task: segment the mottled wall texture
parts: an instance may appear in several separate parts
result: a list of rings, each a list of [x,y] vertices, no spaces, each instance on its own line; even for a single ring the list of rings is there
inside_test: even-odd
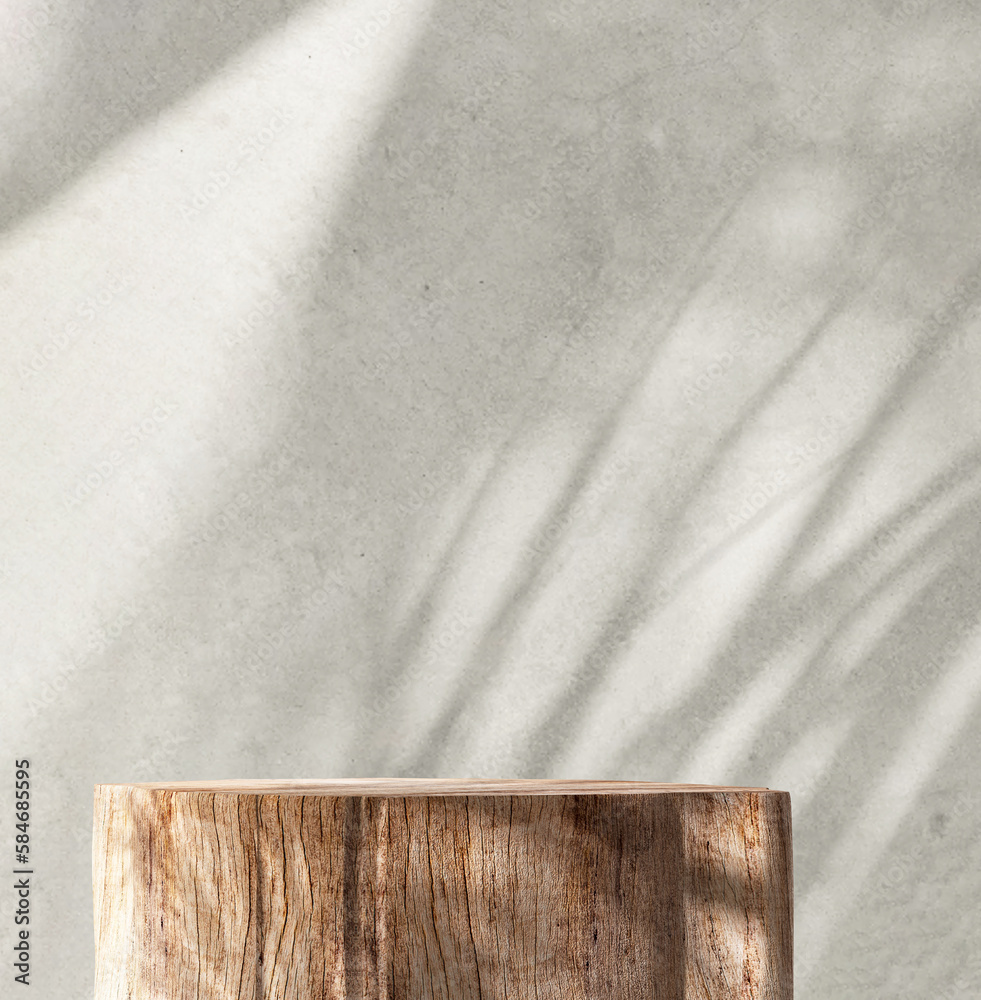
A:
[[[14,759],[32,761],[32,984],[44,1000],[89,1000],[94,978],[90,851],[93,783],[180,779],[380,776],[609,778],[767,786],[792,793],[798,1000],[970,1000],[981,995],[979,791],[981,698],[981,178],[979,167],[981,11],[965,0],[707,0],[541,0],[170,0],[157,4],[13,0],[0,9],[0,472],[3,673],[0,843],[12,845]],[[13,957],[15,891],[0,887],[0,954]]]

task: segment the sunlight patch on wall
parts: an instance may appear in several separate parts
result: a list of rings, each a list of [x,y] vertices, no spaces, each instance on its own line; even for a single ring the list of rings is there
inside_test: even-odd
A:
[[[324,234],[346,194],[345,187],[427,20],[428,0],[394,4],[382,25],[376,5],[357,0],[343,5],[313,4],[219,70],[209,81],[106,150],[83,176],[13,230],[0,243],[3,268],[24,278],[2,292],[2,306],[20,337],[0,375],[11,449],[33,456],[20,464],[31,473],[8,487],[7,505],[16,517],[4,530],[14,560],[43,548],[47,561],[14,600],[45,621],[22,630],[26,645],[14,654],[26,664],[37,660],[31,635],[62,634],[70,656],[83,655],[80,636],[103,620],[147,573],[145,563],[174,532],[175,519],[194,532],[228,481],[258,462],[281,432],[301,365],[292,352],[291,301],[276,290],[277,269]]]

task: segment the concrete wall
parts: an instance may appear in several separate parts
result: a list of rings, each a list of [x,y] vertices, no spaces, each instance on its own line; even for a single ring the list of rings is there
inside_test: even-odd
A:
[[[790,790],[794,801],[798,998],[965,998],[981,995],[975,904],[981,889],[978,798],[981,581],[978,292],[981,288],[977,135],[979,15],[968,3],[583,3],[245,0],[134,6],[18,0],[2,10],[0,310],[7,332],[2,382],[3,760],[32,760],[35,988],[51,1000],[92,996],[90,825],[94,782],[239,777],[425,776],[592,777],[762,785]],[[0,945],[11,957],[15,897],[0,890]],[[14,836],[11,806],[0,817],[5,844]]]

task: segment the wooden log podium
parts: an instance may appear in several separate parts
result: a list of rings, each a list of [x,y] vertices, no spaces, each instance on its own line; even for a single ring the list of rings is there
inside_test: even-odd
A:
[[[769,789],[606,781],[348,779],[96,785],[93,866],[97,1000],[642,1000],[792,1000],[792,860],[790,794]]]

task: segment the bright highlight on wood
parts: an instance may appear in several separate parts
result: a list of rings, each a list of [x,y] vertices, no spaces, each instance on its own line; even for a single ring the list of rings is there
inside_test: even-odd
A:
[[[792,866],[790,794],[768,789],[605,781],[349,779],[96,785],[93,858],[97,1000],[642,1000],[792,1000]]]

